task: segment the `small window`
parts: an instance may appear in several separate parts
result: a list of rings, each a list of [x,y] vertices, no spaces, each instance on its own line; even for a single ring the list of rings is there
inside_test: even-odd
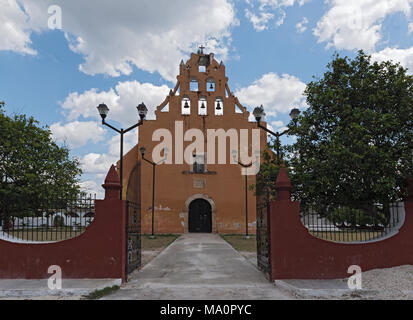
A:
[[[215,102],[215,115],[223,115],[224,109],[223,100],[221,98],[217,98]]]
[[[181,107],[182,111],[182,115],[189,115],[190,113],[191,108],[190,107],[190,99],[188,97],[184,97],[182,100]]]
[[[206,98],[203,97],[199,99],[198,106],[198,115],[207,115],[207,103]]]
[[[191,171],[194,173],[204,173],[206,172],[205,155],[206,154],[194,154],[193,157],[193,161]]]
[[[198,80],[196,78],[192,78],[190,82],[190,91],[194,92],[198,91]]]
[[[199,72],[204,72],[202,73],[206,72],[206,66],[204,66],[200,65],[199,68]]]
[[[208,80],[207,78],[207,92],[214,92],[215,90],[215,82],[213,78],[209,78]]]

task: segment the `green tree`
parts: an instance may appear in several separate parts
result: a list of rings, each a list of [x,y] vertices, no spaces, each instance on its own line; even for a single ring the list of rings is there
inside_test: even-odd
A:
[[[259,202],[266,202],[270,200],[275,200],[276,196],[275,188],[275,182],[278,176],[280,170],[280,166],[278,162],[276,154],[272,150],[276,149],[276,141],[273,137],[268,143],[268,147],[261,153],[262,161],[260,166],[260,170],[256,177],[256,184],[249,187],[255,191],[255,195],[259,198]]]
[[[50,207],[50,199],[66,199],[74,197],[79,194],[78,177],[81,173],[78,159],[69,159],[69,151],[67,147],[59,147],[52,139],[50,129],[40,127],[35,119],[29,118],[24,115],[15,115],[11,117],[4,113],[4,102],[0,102],[0,209],[0,213],[8,215],[17,215],[26,214],[29,209],[33,212],[37,209]],[[52,206],[60,206],[54,201]]]
[[[327,66],[328,70],[321,79],[316,79],[308,84],[305,93],[309,108],[302,114],[297,127],[291,126],[292,133],[298,137],[296,143],[289,148],[291,159],[290,164],[295,196],[304,203],[315,203],[324,208],[334,205],[357,207],[356,203],[387,203],[401,199],[406,193],[406,186],[408,178],[413,176],[413,77],[399,64],[389,61],[380,63],[371,61],[371,57],[360,51],[354,59],[344,58],[336,54]]]

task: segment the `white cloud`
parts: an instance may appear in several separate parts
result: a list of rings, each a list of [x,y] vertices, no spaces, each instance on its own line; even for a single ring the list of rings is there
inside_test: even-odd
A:
[[[247,0],[246,2],[250,5],[251,9],[246,8],[245,13],[245,17],[252,23],[255,30],[259,32],[268,29],[269,22],[273,20],[277,15],[277,19],[274,24],[277,28],[278,27],[283,24],[286,17],[286,12],[283,10],[286,8],[291,7],[297,4],[301,6],[312,0]]]
[[[246,0],[247,4],[250,5],[251,9],[245,9],[245,16],[252,24],[255,30],[259,32],[268,29],[269,22],[273,20],[277,15],[277,19],[274,24],[277,27],[281,26],[284,22],[287,15],[284,9],[298,4],[300,7],[312,0]]]
[[[34,54],[34,50],[29,48],[31,30],[46,31],[49,16],[47,10],[50,5],[58,5],[62,8],[63,18],[63,30],[69,43],[71,50],[83,56],[85,60],[78,68],[86,74],[93,75],[102,73],[112,76],[129,75],[135,66],[149,72],[159,72],[163,78],[174,82],[179,62],[189,51],[193,51],[198,44],[206,42],[208,51],[213,49],[222,59],[226,59],[231,38],[231,28],[238,24],[232,2],[228,0],[193,1],[179,0],[174,1],[162,0],[152,0],[149,5],[146,1],[125,0],[117,2],[106,0],[73,0],[69,1],[57,0],[16,0],[24,7],[24,11],[18,7],[15,0],[0,0],[2,4],[5,3],[7,10],[0,13],[0,17],[5,16],[7,21],[12,21],[12,28],[4,29],[2,20],[1,34],[3,38],[2,42],[8,44],[6,49]]]
[[[80,159],[81,166],[84,174],[99,174],[100,176],[107,173],[111,165],[115,164],[119,161],[120,157],[120,138],[119,134],[115,134],[108,142],[108,149],[107,153],[101,154],[95,153],[91,153],[87,154]],[[123,147],[124,151],[124,155],[132,149],[138,142],[138,129],[136,129],[124,135],[124,142]]]
[[[119,159],[119,156],[109,155],[111,154],[104,154],[90,153],[80,158],[81,167],[83,171],[83,174],[102,174],[107,173],[112,164],[114,166]]]
[[[101,119],[96,109],[99,104],[103,103],[107,104],[110,110],[108,117],[109,120],[117,121],[126,126],[132,125],[139,120],[138,114],[136,108],[143,101],[149,110],[148,119],[154,119],[154,109],[164,101],[170,90],[166,85],[158,86],[148,83],[140,83],[136,81],[127,81],[125,82],[119,82],[117,86],[106,91],[99,91],[95,89],[88,90],[80,94],[77,92],[70,93],[62,104],[63,109],[68,113],[68,119],[73,121],[81,117],[88,118]]]
[[[51,130],[56,140],[61,141],[65,141],[73,147],[79,147],[89,142],[98,142],[107,139],[105,133],[110,132],[114,135],[108,140],[108,147],[106,153],[89,153],[80,158],[81,167],[88,183],[91,181],[97,185],[103,181],[111,165],[116,164],[120,157],[120,136],[100,124],[100,117],[96,108],[98,104],[103,102],[107,104],[110,110],[107,120],[109,122],[117,121],[125,128],[136,123],[139,119],[136,106],[143,101],[149,109],[148,119],[155,119],[154,111],[157,106],[164,101],[170,90],[166,85],[158,86],[148,83],[142,84],[136,81],[127,81],[125,82],[119,82],[116,87],[105,91],[99,91],[95,89],[88,90],[82,93],[74,92],[69,94],[65,100],[61,105],[65,112],[67,118],[70,122],[66,124],[56,123],[51,126]],[[138,143],[138,136],[139,128],[138,128],[124,135],[124,155]],[[79,121],[80,118],[87,119],[95,119],[95,121]]]
[[[116,134],[109,140],[107,153],[89,153],[80,158],[81,169],[86,180],[80,183],[82,188],[85,192],[94,194],[96,193],[98,198],[103,197],[104,191],[101,186],[111,166],[116,165],[120,158],[120,136]],[[138,129],[124,135],[124,154],[125,154],[138,143]]]
[[[275,116],[277,112],[285,113],[295,107],[306,107],[303,93],[307,85],[301,81],[296,77],[286,74],[279,76],[275,73],[267,73],[248,87],[238,90],[235,94],[239,99],[241,103],[253,107],[263,104],[267,117],[271,116]]]
[[[280,128],[284,127],[284,123],[281,121],[272,121],[271,124],[274,128]]]
[[[25,13],[20,7],[15,0],[0,0],[0,41],[0,50],[13,51],[24,54],[33,55],[37,53],[34,49],[30,48],[31,44],[30,35],[29,17]]]
[[[392,48],[388,47],[378,52],[372,54],[372,59],[379,62],[391,60],[394,62],[398,62],[404,67],[409,69],[409,73],[413,75],[413,47],[407,48],[409,49],[404,49]]]
[[[124,155],[138,143],[138,135],[139,131],[140,130],[136,129],[124,135],[124,145],[123,143]],[[110,139],[109,143],[108,154],[113,156],[120,157],[120,139],[119,135],[115,135]]]
[[[359,49],[363,49],[370,52],[374,51],[376,44],[378,44],[382,37],[381,32],[383,20],[389,15],[400,12],[409,17],[410,13],[412,0],[332,0],[329,11],[321,18],[314,30],[314,34],[318,39],[318,43],[327,42],[327,48],[333,46],[338,49],[345,49],[350,50]]]
[[[105,139],[106,132],[100,124],[99,122],[83,122],[75,121],[63,125],[59,122],[51,125],[50,129],[56,142],[63,142],[67,144],[72,148],[81,147],[89,142],[96,143]]]
[[[87,181],[80,182],[79,185],[82,191],[88,194],[96,195],[97,200],[98,199],[102,199],[104,196],[104,189],[95,181],[91,180],[87,180]],[[103,183],[104,182],[100,183],[103,184]]]
[[[281,26],[283,24],[286,17],[286,15],[285,11],[281,10],[280,9],[280,14],[278,18],[278,19],[275,24],[276,24],[277,27]]]
[[[264,30],[268,28],[267,26],[268,22],[274,18],[274,14],[265,12],[261,12],[257,15],[248,9],[247,10],[246,8],[245,13],[246,18],[250,20],[250,21],[253,25],[254,29],[259,32]]]
[[[309,21],[308,20],[305,16],[300,22],[296,24],[296,29],[298,33],[302,33],[306,31],[307,29],[307,25]]]

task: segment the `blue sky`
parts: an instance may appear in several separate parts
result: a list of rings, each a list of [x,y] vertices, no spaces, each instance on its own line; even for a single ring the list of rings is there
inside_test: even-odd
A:
[[[0,0],[0,100],[6,101],[8,113],[24,113],[34,116],[41,124],[50,126],[56,141],[70,145],[72,156],[80,157],[84,173],[82,179],[84,187],[92,192],[101,192],[100,185],[110,165],[118,159],[118,137],[100,125],[96,107],[101,102],[107,103],[111,109],[109,118],[120,126],[126,127],[136,120],[136,106],[143,100],[152,111],[174,86],[180,60],[187,60],[191,51],[196,51],[199,44],[205,44],[207,52],[214,52],[218,60],[223,60],[226,67],[230,88],[250,110],[263,103],[267,113],[267,121],[274,130],[281,130],[289,120],[288,113],[293,107],[306,108],[302,92],[313,76],[321,77],[334,52],[352,57],[360,48],[371,54],[374,60],[395,60],[413,71],[413,21],[411,17],[412,0],[332,0],[328,1],[306,0],[221,0],[200,1],[180,0],[175,1],[159,0],[148,1],[72,0]],[[51,30],[50,25],[60,20],[50,20],[60,16],[54,5],[61,9],[62,29]],[[126,150],[136,144],[136,132],[126,138]]]

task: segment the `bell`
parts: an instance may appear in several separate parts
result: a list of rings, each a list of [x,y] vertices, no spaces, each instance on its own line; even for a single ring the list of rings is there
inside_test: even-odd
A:
[[[218,102],[217,105],[216,110],[222,110],[220,102]]]
[[[202,102],[201,107],[201,109],[205,109],[206,107],[205,108],[205,104],[206,103]]]
[[[210,89],[211,90],[215,89],[214,88],[214,86],[211,82]]]
[[[188,100],[187,102],[186,100],[184,107],[185,108],[189,108]]]

